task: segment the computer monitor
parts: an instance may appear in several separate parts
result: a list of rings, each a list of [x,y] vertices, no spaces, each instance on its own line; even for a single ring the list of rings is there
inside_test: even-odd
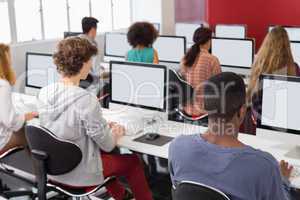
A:
[[[290,41],[300,41],[300,27],[292,26],[283,26],[287,32],[289,37]],[[275,25],[271,25],[269,28],[269,33],[275,26]]]
[[[156,49],[158,53],[160,63],[180,63],[181,60],[184,56],[186,52],[186,38],[182,36],[159,36],[153,45],[154,49]]]
[[[47,54],[37,53],[27,52],[26,55],[26,81],[25,85],[28,90],[32,89],[36,89],[38,90],[48,85],[56,82],[60,79],[60,75],[58,74],[56,65],[53,63],[53,59],[51,54]],[[34,92],[27,92],[30,93],[36,93]]]
[[[167,70],[165,66],[159,65],[148,64],[140,63],[122,62],[118,61],[110,61],[110,69],[111,73],[110,75],[111,97],[111,103],[131,106],[132,107],[137,107],[155,111],[166,112],[166,98]]]
[[[64,32],[64,38],[72,37],[77,36],[83,33],[81,32]]]
[[[300,157],[300,148],[299,144],[300,134],[299,111],[300,93],[300,78],[296,77],[290,77],[275,75],[262,75],[260,78],[260,86],[261,90],[259,101],[259,106],[262,108],[258,110],[259,114],[257,127],[258,129],[271,130],[274,134],[278,133],[285,137],[289,137],[289,133],[295,135],[298,137],[295,142],[296,148],[292,149],[286,156],[299,159]],[[276,138],[276,135],[272,136]],[[285,140],[279,140],[283,142]]]
[[[128,42],[127,38],[127,34],[126,33],[108,32],[110,33],[105,33],[105,37],[104,54],[105,58],[104,60],[108,62],[111,60],[119,60],[124,61],[127,53],[131,48],[131,47]]]
[[[246,25],[233,25],[217,24],[215,30],[215,37],[226,38],[230,38],[245,39],[247,36],[246,29]]]
[[[300,67],[300,41],[296,42],[298,41],[292,41],[291,44],[291,48],[294,60],[294,62],[296,62]]]
[[[161,30],[160,26],[161,27],[160,23],[152,23],[153,25],[160,34],[160,28]]]
[[[187,46],[191,46],[194,42],[193,41],[193,37],[195,32],[198,28],[203,27],[203,24],[199,24],[185,23],[176,23],[176,28],[175,26],[176,32],[176,36],[182,36],[186,37],[187,45]]]
[[[250,74],[250,70],[254,60],[255,44],[254,40],[252,39],[218,38],[213,38],[212,41],[212,54],[218,58],[222,67],[223,71],[231,71],[239,74],[248,75]]]

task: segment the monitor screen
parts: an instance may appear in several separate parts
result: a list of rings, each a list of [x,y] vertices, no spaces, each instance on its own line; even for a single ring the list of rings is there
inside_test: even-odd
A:
[[[42,88],[48,85],[56,82],[60,79],[60,75],[58,74],[56,65],[53,62],[52,54],[27,53],[26,56],[26,86],[29,87],[38,88]]]
[[[300,92],[300,79],[296,77],[275,76],[271,75],[263,75],[260,79],[260,86],[262,90],[260,97],[260,106],[261,104],[260,116],[258,122],[258,127],[261,128],[291,133],[300,134],[299,112]]]
[[[106,33],[105,36],[105,50],[104,54],[105,56],[120,57],[122,58],[126,56],[127,53],[131,48],[127,40],[127,35],[124,33]]]
[[[246,38],[246,26],[244,25],[216,25],[215,35],[216,37],[225,38],[233,38],[242,39]]]
[[[77,36],[83,33],[79,32],[64,32],[64,38],[72,37]]]
[[[193,40],[194,33],[198,28],[204,26],[201,24],[196,24],[180,23],[176,23],[176,35],[178,36],[182,36],[186,37],[186,40],[188,44],[192,44],[194,43]]]
[[[111,61],[110,66],[111,74],[110,82],[111,80],[111,102],[114,103],[133,106],[136,107],[140,107],[148,109],[162,111],[166,111],[166,78],[166,66],[125,62]]]
[[[291,48],[294,59],[294,63],[295,61],[300,67],[300,42],[291,42]]]
[[[186,41],[185,37],[175,36],[159,36],[153,45],[154,49],[156,49],[158,53],[159,59],[160,62],[179,63],[184,56],[186,52]]]
[[[213,39],[212,40],[212,54],[216,56],[219,60],[221,65],[227,67],[251,68],[254,58],[254,40],[252,39],[231,39],[219,38],[215,38]]]
[[[284,27],[287,32],[289,36],[290,41],[300,41],[300,27],[294,27],[284,26]],[[269,33],[274,27],[276,26],[270,26],[269,29]]]

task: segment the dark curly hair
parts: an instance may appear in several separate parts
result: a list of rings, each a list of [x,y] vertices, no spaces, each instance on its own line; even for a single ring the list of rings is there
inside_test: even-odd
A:
[[[87,39],[85,39],[78,37],[71,37],[66,39],[65,39],[60,42],[57,47],[57,51],[53,56],[54,62],[57,67],[58,72],[65,76],[69,77],[74,76],[80,73],[80,71],[82,68],[84,63],[90,61],[91,57],[96,55],[98,51],[96,47],[90,43]]]
[[[130,45],[135,48],[136,47],[139,45],[142,45],[146,47],[152,47],[150,46],[154,43],[158,36],[158,32],[154,26],[154,25],[148,22],[135,22],[129,29],[129,30],[127,34],[127,38]]]

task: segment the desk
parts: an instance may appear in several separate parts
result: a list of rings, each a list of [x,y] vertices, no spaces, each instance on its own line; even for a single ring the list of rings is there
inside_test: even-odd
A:
[[[286,147],[284,149],[282,146],[282,142],[278,141],[273,141],[258,137],[244,134],[240,134],[239,138],[243,143],[258,149],[268,152],[274,156],[278,160],[285,160],[293,165],[300,166],[300,160],[288,158],[284,156],[290,149]],[[133,140],[143,134],[142,132],[141,134],[132,136],[125,136],[119,140],[118,145],[120,147],[126,148],[130,150],[163,158],[168,159],[168,152],[169,144],[162,146],[157,146],[140,143]],[[185,134],[189,135],[192,134],[197,134],[204,133],[208,128],[204,127],[192,125],[175,122],[169,121],[165,121],[159,128],[159,133],[166,136],[175,137]],[[122,123],[122,119],[128,118],[126,113],[124,112],[121,113],[115,110],[111,110],[103,109],[103,115],[108,121],[112,121]],[[292,180],[292,185],[295,187],[300,189],[300,178]],[[14,94],[14,96],[18,96],[18,94]],[[35,97],[30,97],[34,100]],[[30,98],[29,96],[25,98]],[[18,102],[13,102],[16,104]]]

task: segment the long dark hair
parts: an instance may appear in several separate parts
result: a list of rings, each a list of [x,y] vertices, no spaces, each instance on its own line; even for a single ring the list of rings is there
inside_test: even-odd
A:
[[[184,58],[184,65],[190,67],[192,67],[193,66],[196,59],[201,50],[200,47],[200,45],[204,45],[205,44],[212,39],[212,33],[211,29],[203,27],[199,27],[195,32],[193,38],[194,44],[188,51]]]

